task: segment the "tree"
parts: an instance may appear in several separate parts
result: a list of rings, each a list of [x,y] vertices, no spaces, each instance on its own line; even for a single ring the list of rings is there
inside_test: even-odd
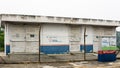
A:
[[[4,32],[3,29],[2,31],[0,27],[0,51],[4,51]]]
[[[118,35],[116,35],[117,37],[117,46],[120,46],[120,32],[115,33]]]

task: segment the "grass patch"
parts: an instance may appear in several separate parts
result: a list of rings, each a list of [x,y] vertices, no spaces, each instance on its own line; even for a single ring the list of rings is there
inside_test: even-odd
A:
[[[115,46],[106,46],[101,48],[103,49],[101,50],[117,50],[119,49]]]

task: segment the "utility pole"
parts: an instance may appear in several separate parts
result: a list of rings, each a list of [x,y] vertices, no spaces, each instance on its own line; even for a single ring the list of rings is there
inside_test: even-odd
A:
[[[39,61],[37,62],[40,62],[40,52],[41,40],[41,24],[39,27],[39,50],[38,48],[39,52]]]
[[[86,24],[84,27],[84,60],[86,60]]]

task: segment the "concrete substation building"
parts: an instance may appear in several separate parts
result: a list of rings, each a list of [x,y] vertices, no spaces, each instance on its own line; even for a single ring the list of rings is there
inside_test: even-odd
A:
[[[23,52],[30,53],[38,53],[40,49],[41,53],[48,54],[63,54],[73,52],[84,52],[84,35],[85,29],[86,27],[85,40],[86,52],[96,52],[101,48],[103,44],[107,45],[107,42],[104,37],[114,37],[112,38],[111,38],[113,43],[110,44],[115,45],[116,45],[116,27],[119,26],[120,26],[120,22],[118,21],[111,20],[95,19],[79,18],[63,17],[45,16],[26,15],[8,14],[2,14],[0,15],[0,19],[1,27],[5,28],[4,29],[5,35],[4,40],[5,38],[5,54],[14,53],[19,53],[17,52],[25,53]],[[39,37],[40,39],[40,48],[39,45]],[[102,38],[104,38],[104,43],[102,40]],[[40,33],[39,35],[39,31],[40,29]],[[101,43],[102,41],[103,43]]]

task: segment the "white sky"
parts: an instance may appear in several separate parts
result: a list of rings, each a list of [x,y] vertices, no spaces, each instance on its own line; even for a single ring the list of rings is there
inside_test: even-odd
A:
[[[1,13],[16,14],[22,14],[33,15],[37,15],[54,16],[60,16],[71,17],[88,18],[102,19],[119,20],[120,22],[120,0],[0,0],[0,15]],[[119,30],[120,30],[120,28],[116,29]]]

